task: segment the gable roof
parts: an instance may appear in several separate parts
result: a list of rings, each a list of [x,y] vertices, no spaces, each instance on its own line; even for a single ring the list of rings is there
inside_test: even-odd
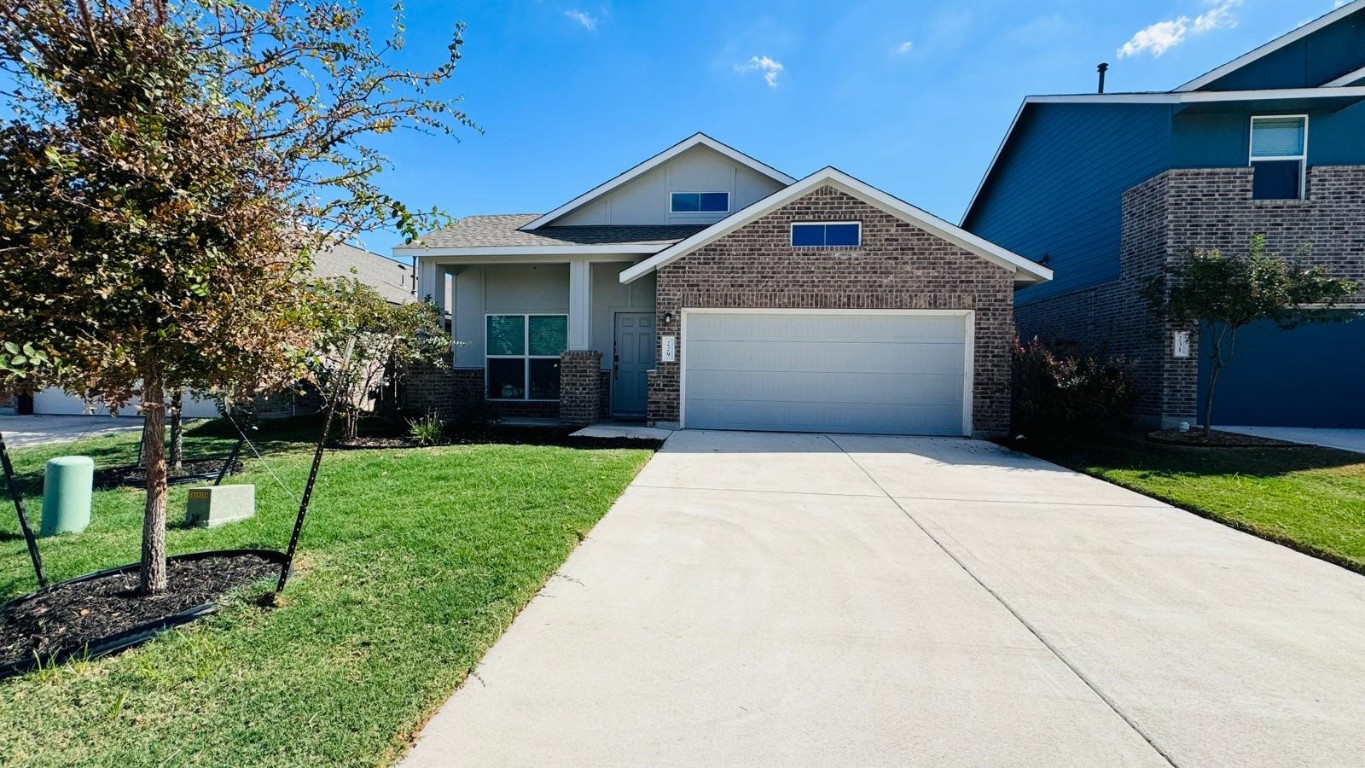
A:
[[[552,226],[526,232],[525,225],[540,214],[479,215],[462,218],[447,226],[422,237],[418,243],[394,248],[394,253],[439,256],[478,255],[497,255],[501,249],[511,249],[515,254],[544,253],[570,253],[587,246],[592,253],[613,252],[651,254],[705,229],[707,225],[608,225]]]
[[[713,241],[823,186],[832,186],[864,202],[886,211],[926,231],[1014,272],[1016,282],[1040,282],[1052,279],[1052,271],[1030,260],[983,239],[832,167],[826,167],[672,246],[621,273],[621,283],[629,283],[664,266]]]
[[[1231,102],[1283,102],[1295,108],[1309,102],[1329,108],[1343,108],[1365,99],[1365,86],[1342,85],[1330,88],[1277,89],[1246,91],[1150,92],[1042,95],[1028,96],[1021,103],[960,219],[961,224],[966,224],[1011,142],[1025,114],[1036,105],[1059,104],[1093,104],[1166,105],[1182,109],[1197,108],[1201,105],[1213,105]]]
[[[699,146],[706,147],[758,173],[785,185],[793,183],[795,179],[702,133],[699,132],[551,211],[534,218],[522,226],[523,230],[534,231],[624,185],[689,150]]]
[[[1365,0],[1351,0],[1321,17],[1263,45],[1248,53],[1178,87],[1176,92],[1185,92],[1196,91],[1281,49],[1365,8]]]

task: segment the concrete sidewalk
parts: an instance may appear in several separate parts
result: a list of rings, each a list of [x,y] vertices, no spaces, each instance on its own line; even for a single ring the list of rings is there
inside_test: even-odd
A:
[[[676,434],[482,662],[476,673],[431,721],[404,766],[505,765],[924,765],[928,766],[1343,765],[1359,760],[1365,739],[1365,579],[1103,483],[986,443],[961,440],[683,432]]]
[[[1221,431],[1264,437],[1309,445],[1314,445],[1365,454],[1365,429],[1308,428],[1294,427],[1275,427],[1234,426],[1216,428]]]
[[[8,448],[16,448],[53,443],[70,442],[94,436],[141,430],[143,423],[142,418],[133,416],[117,417],[90,415],[29,415],[25,416],[0,416],[0,431]]]

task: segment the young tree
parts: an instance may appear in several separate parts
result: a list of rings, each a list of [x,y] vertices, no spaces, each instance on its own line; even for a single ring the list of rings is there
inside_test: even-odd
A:
[[[332,405],[344,419],[344,440],[356,440],[360,418],[376,403],[375,395],[387,376],[398,374],[417,363],[441,367],[449,360],[450,339],[442,327],[439,310],[429,302],[393,304],[384,299],[377,291],[353,278],[342,277],[317,281],[315,288],[327,310],[321,314],[323,331],[313,358],[314,375],[321,390],[336,399]],[[348,347],[352,352],[348,363],[344,357]]]
[[[11,117],[0,123],[0,349],[0,377],[0,386],[23,391],[50,385],[102,398],[114,408],[142,399],[147,476],[140,587],[146,594],[165,590],[166,396],[168,388],[238,397],[284,385],[300,376],[319,329],[305,284],[311,254],[325,244],[380,227],[395,227],[410,237],[444,220],[437,212],[417,213],[378,190],[377,175],[387,167],[374,138],[401,128],[447,133],[469,122],[451,100],[427,95],[453,74],[460,41],[457,35],[445,60],[429,72],[406,71],[388,63],[402,44],[401,23],[389,41],[371,41],[355,2],[278,0],[249,4],[228,0],[196,0],[173,6],[161,0],[11,0],[0,5],[0,97]]]
[[[1348,315],[1334,308],[1338,302],[1354,293],[1358,286],[1350,280],[1331,277],[1322,267],[1306,264],[1307,250],[1291,260],[1267,252],[1264,235],[1256,235],[1246,254],[1229,256],[1217,250],[1195,250],[1186,260],[1167,269],[1147,286],[1146,297],[1154,312],[1175,324],[1198,332],[1202,326],[1210,370],[1205,392],[1204,434],[1211,432],[1214,397],[1219,376],[1235,355],[1238,331],[1249,325],[1268,320],[1286,331],[1307,324],[1346,320]]]

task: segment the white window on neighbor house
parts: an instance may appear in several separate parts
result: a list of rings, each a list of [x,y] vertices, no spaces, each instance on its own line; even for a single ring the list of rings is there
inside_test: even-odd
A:
[[[1255,117],[1251,118],[1250,164],[1254,170],[1253,199],[1301,199],[1305,197],[1306,185],[1308,116],[1304,115]]]
[[[486,397],[492,400],[558,400],[560,396],[560,357],[567,347],[567,315],[529,314],[491,314],[486,316],[486,363],[485,367]]]
[[[857,222],[798,222],[791,225],[791,243],[793,247],[859,247],[861,243],[861,224]]]
[[[730,196],[728,192],[671,192],[670,209],[671,213],[722,213],[729,212]]]

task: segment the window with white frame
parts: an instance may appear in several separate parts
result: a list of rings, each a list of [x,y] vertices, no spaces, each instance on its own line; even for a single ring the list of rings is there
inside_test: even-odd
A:
[[[861,243],[861,224],[857,222],[798,222],[791,225],[791,243],[793,247],[859,247]]]
[[[495,400],[558,400],[560,395],[560,355],[567,347],[567,316],[539,314],[491,314],[486,316],[486,368],[486,397]]]
[[[729,192],[673,192],[670,199],[670,212],[675,213],[723,213],[729,211]]]
[[[1269,116],[1251,118],[1250,163],[1254,170],[1253,199],[1298,199],[1305,198],[1308,116]]]

